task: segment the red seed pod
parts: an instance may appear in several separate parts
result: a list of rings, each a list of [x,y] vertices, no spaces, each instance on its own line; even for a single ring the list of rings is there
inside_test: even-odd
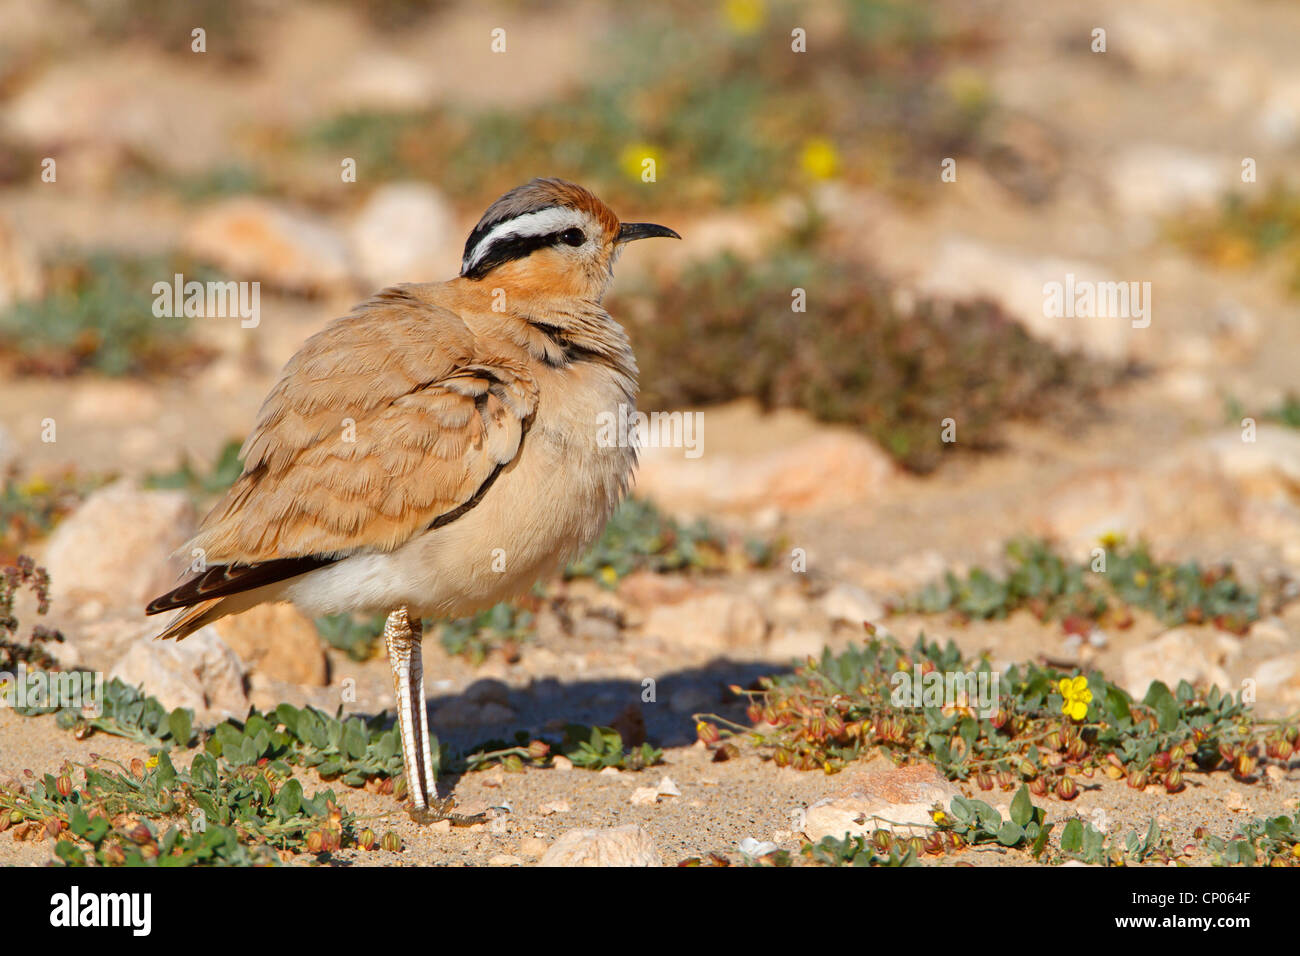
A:
[[[1048,791],[1048,783],[1044,777],[1039,776],[1029,781],[1028,786],[1031,793],[1036,796],[1045,796]]]
[[[306,844],[308,852],[314,854],[318,854],[322,852],[324,841],[324,836],[323,831],[318,829],[312,831],[307,835]]]
[[[1172,748],[1169,752],[1170,760],[1172,764],[1176,764],[1181,763],[1186,758],[1187,750],[1184,746],[1180,744]]]
[[[373,829],[367,827],[358,835],[358,845],[361,849],[369,851],[374,849],[377,843],[377,837]]]
[[[137,757],[130,760],[130,770],[133,775],[138,778],[143,778],[145,769],[144,761],[141,758]]]
[[[66,798],[70,796],[73,788],[71,778],[66,774],[61,774],[56,781],[56,789],[60,796]]]
[[[1127,784],[1131,789],[1142,790],[1149,784],[1149,775],[1144,771],[1134,771],[1127,777]]]
[[[996,779],[1001,790],[1008,791],[1014,789],[1017,782],[1016,776],[1012,771],[1004,770],[998,773]]]
[[[1047,736],[1045,743],[1046,748],[1053,751],[1060,751],[1062,744],[1062,737],[1060,731],[1052,731]]]
[[[1237,776],[1245,778],[1251,776],[1255,771],[1257,767],[1257,759],[1247,753],[1243,752],[1238,755],[1234,767],[1234,772]]]
[[[1038,771],[1028,759],[1025,759],[1020,762],[1018,769],[1022,777],[1026,780],[1031,780],[1038,775]]]
[[[1080,738],[1075,738],[1068,747],[1068,756],[1073,760],[1078,760],[1083,758],[1087,753],[1087,744]]]
[[[1165,789],[1171,794],[1179,792],[1184,788],[1183,775],[1182,771],[1178,768],[1173,768],[1166,776],[1164,782]]]
[[[395,832],[390,830],[385,833],[382,839],[382,846],[384,850],[391,852],[399,852],[403,849],[401,837]]]
[[[707,745],[716,743],[720,738],[720,732],[717,726],[707,721],[698,721],[696,725],[697,736],[700,741]]]
[[[544,741],[536,739],[530,742],[528,750],[529,754],[529,758],[535,761],[543,761],[550,755],[550,746]]]
[[[986,772],[981,771],[975,775],[975,779],[981,790],[992,790],[994,786],[994,781],[991,775]]]
[[[1170,752],[1161,752],[1154,755],[1151,761],[1152,769],[1158,772],[1164,772],[1168,770],[1172,764],[1172,758]]]
[[[1078,788],[1073,779],[1068,776],[1064,776],[1058,783],[1056,787],[1056,794],[1058,798],[1065,801],[1069,801],[1075,799],[1079,793]]]
[[[925,841],[925,852],[932,855],[941,855],[944,850],[944,842],[942,834],[938,832],[931,832]]]

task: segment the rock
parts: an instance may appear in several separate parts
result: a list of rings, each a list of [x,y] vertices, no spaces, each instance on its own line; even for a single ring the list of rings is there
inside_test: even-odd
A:
[[[632,805],[652,805],[657,803],[659,799],[659,795],[655,787],[639,787],[632,792],[629,799]]]
[[[752,837],[746,837],[740,843],[738,847],[741,853],[752,859],[757,859],[775,852],[780,848],[777,844],[769,841],[759,841]]]
[[[828,636],[827,632],[796,626],[787,625],[775,630],[765,650],[771,660],[803,659],[820,656],[826,645]]]
[[[696,649],[715,652],[761,644],[767,633],[767,622],[759,605],[751,597],[719,591],[708,591],[692,595],[677,603],[656,606],[647,613],[643,629],[646,635],[657,637],[671,647]]]
[[[555,814],[566,813],[571,812],[571,806],[567,801],[561,800],[548,803],[540,806],[538,811],[541,816],[549,816]],[[570,770],[572,765],[570,763]]]
[[[1274,713],[1292,713],[1300,699],[1300,653],[1271,659],[1260,663],[1253,672],[1256,700],[1260,707]]]
[[[504,854],[499,854],[491,857],[488,861],[488,865],[492,867],[515,867],[525,865],[525,861],[517,857]]]
[[[804,816],[803,832],[814,844],[827,836],[842,839],[846,833],[853,835],[868,835],[875,829],[890,830],[907,836],[924,835],[934,823],[931,814],[935,803],[946,811],[960,791],[942,776],[932,764],[924,763],[896,767],[887,758],[877,757],[852,773],[843,789],[811,805]]]
[[[1063,543],[1067,551],[1083,559],[1105,534],[1119,534],[1133,540],[1195,536],[1239,522],[1240,495],[1214,468],[1205,466],[1202,453],[1200,463],[1192,457],[1179,455],[1139,468],[1097,467],[1082,469],[1048,490],[1043,497],[1041,514],[1035,519],[1036,530]]]
[[[548,847],[544,840],[536,837],[526,837],[520,841],[518,851],[522,856],[535,859],[541,857],[546,851]]]
[[[459,259],[454,213],[441,193],[427,184],[414,182],[385,184],[373,192],[349,229],[348,238],[357,270],[370,287],[382,287],[401,282],[428,281],[448,272]]]
[[[506,723],[514,719],[516,715],[515,711],[509,707],[493,701],[480,702],[464,696],[459,696],[438,707],[431,717],[434,724],[447,727],[456,727]]]
[[[1085,282],[1130,281],[1140,277],[1109,275],[1104,267],[1091,262],[1032,257],[956,235],[944,240],[931,258],[927,269],[918,282],[918,292],[924,295],[963,300],[975,297],[989,298],[1002,307],[1032,335],[1064,352],[1077,351],[1106,360],[1123,360],[1136,357],[1139,334],[1150,330],[1132,328],[1133,317],[1057,317],[1048,314],[1044,286],[1051,281],[1065,285],[1070,274],[1074,276],[1075,289]],[[1149,316],[1154,325],[1159,318]]]
[[[680,790],[670,776],[663,775],[657,785],[657,792],[660,796],[673,797],[681,796]]]
[[[1143,144],[1123,149],[1110,164],[1109,186],[1112,194],[1123,211],[1144,216],[1160,216],[1173,214],[1183,208],[1211,204],[1218,201],[1224,176],[1222,162],[1213,157],[1154,144]]]
[[[821,599],[821,608],[832,621],[843,621],[859,626],[864,622],[874,622],[884,617],[885,610],[882,604],[862,589],[847,584],[835,584]]]
[[[278,603],[259,605],[242,613],[224,618],[214,623],[213,627],[249,669],[279,681],[322,687],[329,681],[327,661],[315,623],[291,604]]]
[[[485,678],[472,682],[465,690],[462,697],[479,705],[494,704],[507,709],[510,705],[509,688],[505,682],[497,679]]]
[[[115,610],[142,617],[147,602],[172,586],[183,565],[171,561],[172,553],[192,535],[195,521],[194,509],[187,496],[180,491],[145,491],[128,481],[120,481],[93,493],[79,508],[60,523],[49,540],[44,563],[50,574],[53,607],[61,622],[68,617],[87,622]]]
[[[628,825],[616,828],[598,829],[576,829],[565,832],[546,852],[537,865],[548,867],[624,867],[628,866],[647,867],[661,867],[662,862],[653,839],[648,832],[638,826]]]
[[[774,508],[787,513],[819,512],[875,498],[896,473],[896,467],[887,454],[867,438],[841,429],[827,429],[816,435],[755,454],[710,454],[694,459],[684,458],[679,448],[644,448],[636,482],[637,491],[671,512],[697,514],[720,512],[754,514]]]
[[[348,246],[324,220],[310,213],[260,199],[244,197],[221,202],[201,212],[183,239],[183,247],[191,254],[214,264],[239,281],[261,281],[279,288],[299,292],[318,292],[346,285],[350,278]]]
[[[1270,77],[1270,90],[1260,104],[1257,99],[1251,106],[1258,104],[1258,112],[1254,124],[1257,134],[1276,147],[1291,147],[1300,142],[1300,72]]]
[[[210,625],[180,641],[158,641],[145,637],[135,642],[111,671],[110,679],[116,677],[133,686],[142,686],[145,692],[156,697],[168,709],[186,707],[194,709],[198,724],[212,724],[228,718],[242,719],[247,715],[249,703],[244,688],[244,672],[239,659]]]
[[[1243,440],[1243,431],[1239,428],[1229,429],[1209,439],[1207,449],[1224,474],[1245,494],[1260,498],[1287,497],[1300,498],[1300,431],[1282,426],[1257,423],[1253,442]]]
[[[1223,666],[1240,653],[1240,641],[1211,627],[1188,627],[1171,628],[1153,641],[1125,651],[1121,657],[1125,688],[1137,699],[1142,699],[1153,681],[1163,681],[1172,691],[1182,679],[1194,684],[1201,683],[1213,684],[1225,691],[1232,690],[1229,677]]]
[[[17,302],[39,298],[43,288],[43,276],[36,256],[23,239],[4,218],[0,216],[0,312],[4,311]]]
[[[626,747],[638,747],[647,740],[647,729],[643,713],[639,704],[633,703],[628,705],[613,720],[609,722],[608,726],[619,733]]]
[[[662,797],[677,797],[681,795],[680,790],[672,779],[665,775],[656,785],[636,788],[630,796],[630,802],[634,805],[650,805],[658,803]]]

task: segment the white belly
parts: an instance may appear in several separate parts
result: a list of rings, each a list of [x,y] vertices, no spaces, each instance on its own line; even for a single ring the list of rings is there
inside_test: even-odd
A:
[[[603,447],[597,441],[599,413],[618,413],[618,404],[633,401],[609,378],[589,369],[586,380],[564,382],[564,402],[547,402],[547,393],[539,395],[538,411],[517,458],[505,468],[477,506],[444,527],[424,532],[392,552],[354,555],[289,582],[282,596],[311,614],[349,612],[386,613],[402,605],[423,618],[461,617],[520,594],[593,542],[626,490],[636,459],[635,447]]]

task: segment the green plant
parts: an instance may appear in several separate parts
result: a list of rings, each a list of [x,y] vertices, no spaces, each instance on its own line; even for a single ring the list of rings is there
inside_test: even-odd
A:
[[[441,642],[449,654],[463,655],[476,664],[481,663],[492,649],[521,643],[527,640],[532,627],[533,614],[508,603],[500,603],[471,617],[448,622],[442,625],[439,630]]]
[[[330,851],[356,839],[355,816],[338,806],[333,791],[327,790],[308,797],[284,765],[233,768],[205,754],[197,754],[188,770],[177,770],[164,750],[146,764],[137,760],[131,769],[103,757],[90,764],[65,764],[58,777],[46,773],[42,781],[30,787],[12,786],[0,787],[0,818],[15,829],[15,838],[58,836],[55,855],[67,865],[244,865],[277,863],[281,854]],[[83,775],[80,787],[73,780],[76,769]]]
[[[1167,626],[1207,622],[1234,633],[1243,633],[1259,616],[1260,598],[1241,585],[1231,567],[1202,568],[1194,562],[1174,563],[1154,560],[1144,542],[1129,546],[1121,538],[1104,538],[1105,570],[1094,570],[1091,562],[1073,562],[1060,555],[1047,540],[1019,539],[1006,544],[1007,572],[1003,577],[977,567],[963,579],[949,572],[942,581],[930,584],[903,602],[896,610],[925,613],[953,612],[967,619],[999,619],[1025,608],[1042,620],[1060,620],[1068,631],[1081,631],[1097,624],[1127,627],[1132,620],[1127,608],[1136,607],[1151,613]]]
[[[224,444],[211,468],[201,471],[195,467],[188,457],[184,457],[179,465],[170,472],[151,474],[144,479],[145,488],[181,490],[186,492],[199,503],[206,503],[229,488],[242,473],[242,464],[239,457],[241,442],[233,440]]]
[[[566,727],[562,750],[575,766],[598,770],[610,767],[632,770],[639,770],[662,762],[663,752],[647,743],[625,751],[621,734],[612,728],[571,724]]]
[[[649,501],[630,497],[622,503],[607,523],[600,537],[584,555],[568,565],[563,573],[566,578],[590,577],[611,588],[622,578],[639,569],[659,573],[682,571],[707,571],[764,566],[770,562],[771,546],[752,539],[739,544],[720,535],[701,519],[685,525],[662,513]]]
[[[1263,759],[1288,760],[1300,736],[1295,720],[1259,721],[1242,698],[1181,682],[1175,690],[1155,681],[1140,703],[1097,671],[1086,674],[1087,704],[1081,721],[1068,716],[1062,683],[1072,684],[1071,675],[1029,661],[994,676],[986,660],[966,660],[951,641],[944,648],[921,637],[909,651],[893,639],[874,639],[835,655],[829,650],[787,674],[760,679],[757,691],[736,691],[750,696],[749,727],[733,727],[767,749],[779,765],[836,772],[854,760],[882,751],[897,760],[930,759],[947,777],[972,781],[982,790],[1011,790],[1023,783],[1038,797],[1052,792],[1067,802],[1078,794],[1076,779],[1101,774],[1139,789],[1158,783],[1174,794],[1184,788],[1184,774],[1225,768],[1241,779],[1252,779]],[[721,717],[700,718],[700,739],[715,743],[721,739]],[[901,691],[912,684],[939,688],[936,700]],[[981,688],[990,692],[992,700],[980,700]],[[948,683],[948,677],[962,677],[963,684]]]
[[[210,352],[192,341],[188,333],[188,319],[154,316],[153,283],[170,280],[177,271],[196,281],[204,281],[212,275],[183,261],[154,257],[137,258],[97,251],[85,257],[63,258],[48,269],[49,292],[40,300],[16,303],[0,314],[0,360],[19,374],[64,375],[90,370],[113,376],[158,372],[178,373],[196,368],[210,359]]]
[[[905,467],[927,473],[954,451],[995,449],[1004,421],[1065,413],[1091,403],[1103,387],[1120,380],[1124,372],[1078,355],[1064,356],[1034,338],[991,302],[919,302],[912,309],[899,308],[887,282],[819,248],[815,233],[772,248],[754,263],[725,252],[688,266],[672,285],[621,286],[610,308],[628,321],[643,374],[645,407],[654,408],[696,407],[751,396],[767,407],[798,407],[824,421],[855,426],[868,434]],[[959,443],[944,442],[941,423],[956,409],[961,409]],[[806,312],[792,311],[792,290],[806,290]]]
[[[342,651],[355,661],[369,660],[376,652],[379,638],[383,630],[385,619],[382,615],[371,616],[348,614],[339,614],[316,618],[314,622],[320,636],[331,646]]]
[[[0,495],[0,564],[14,563],[30,543],[48,534],[62,518],[73,511],[99,483],[100,479],[83,477],[68,469],[55,475],[33,477],[21,482],[13,473],[4,475]]]
[[[1207,833],[1204,828],[1198,828],[1195,834],[1209,853],[1215,865],[1240,865],[1251,866],[1259,864],[1280,867],[1300,867],[1300,822],[1284,815],[1269,818],[1256,818],[1239,825],[1231,837],[1224,839]]]

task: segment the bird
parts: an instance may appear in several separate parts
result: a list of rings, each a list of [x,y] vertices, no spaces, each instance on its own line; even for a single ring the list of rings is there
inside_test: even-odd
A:
[[[243,471],[179,552],[199,556],[185,580],[147,605],[146,614],[178,611],[157,638],[180,640],[218,619],[263,603],[289,601],[308,614],[386,614],[383,635],[392,671],[410,811],[418,819],[437,804],[420,646],[424,621],[461,618],[523,593],[592,543],[628,490],[637,460],[636,441],[598,441],[597,421],[621,408],[634,412],[639,374],[627,332],[601,305],[619,255],[629,241],[681,235],[653,222],[622,222],[591,190],[559,178],[538,178],[510,190],[490,204],[467,238],[458,276],[443,282],[403,283],[384,288],[304,342],[270,391],[240,452]]]

